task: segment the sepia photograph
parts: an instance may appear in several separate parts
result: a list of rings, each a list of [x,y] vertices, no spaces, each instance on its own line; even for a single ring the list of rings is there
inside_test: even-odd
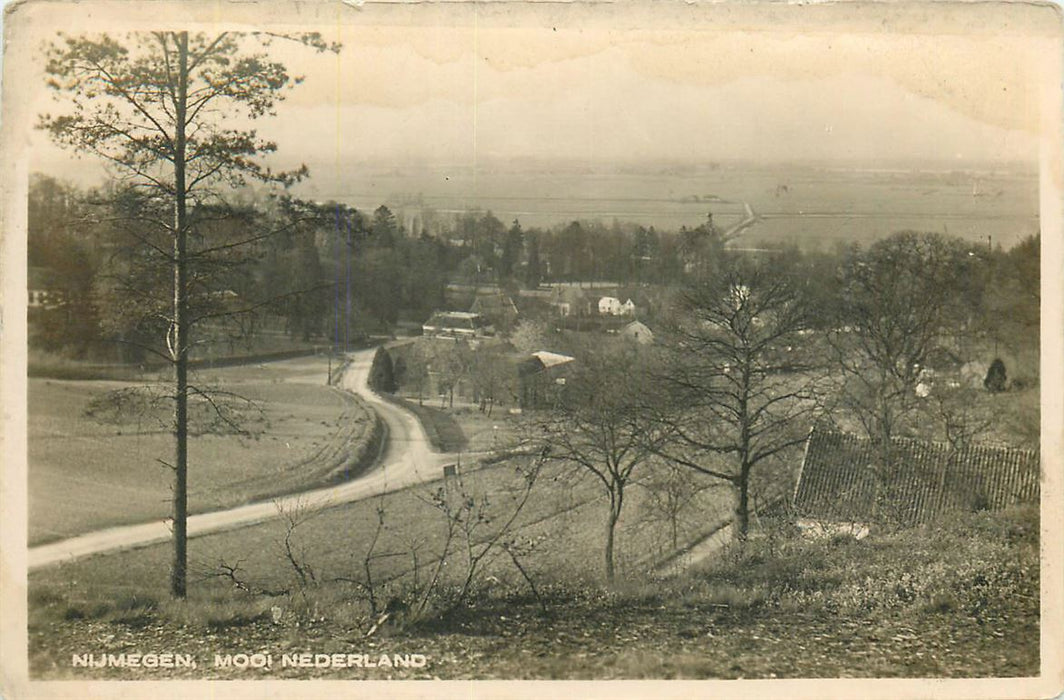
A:
[[[540,681],[594,681],[552,690],[590,697],[1052,697],[1064,692],[1061,544],[1062,312],[1062,14],[1052,2],[366,2],[26,1],[7,4],[3,21],[3,195],[0,273],[0,595],[1,695],[12,697],[540,696]]]

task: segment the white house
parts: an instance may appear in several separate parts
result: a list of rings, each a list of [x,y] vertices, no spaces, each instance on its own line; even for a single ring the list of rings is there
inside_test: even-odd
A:
[[[636,307],[633,301],[629,297],[625,303],[621,305],[620,315],[634,316],[636,311]]]
[[[600,315],[621,315],[622,303],[617,297],[605,296],[600,298],[598,305],[598,311]]]

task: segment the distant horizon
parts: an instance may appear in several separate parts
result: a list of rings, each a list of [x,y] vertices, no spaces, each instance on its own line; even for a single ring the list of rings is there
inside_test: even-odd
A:
[[[898,157],[894,158],[801,157],[772,159],[733,157],[691,160],[664,158],[602,160],[589,162],[585,160],[528,156],[508,158],[481,158],[475,163],[452,163],[411,158],[403,159],[374,158],[343,163],[305,162],[310,173],[304,183],[315,181],[315,173],[331,170],[372,170],[375,174],[415,170],[469,173],[474,171],[545,174],[551,172],[573,174],[588,171],[596,173],[659,174],[664,170],[699,172],[744,169],[757,172],[782,167],[792,167],[860,172],[1005,173],[1037,176],[1040,165],[1036,159],[975,159],[959,162],[955,159]],[[80,186],[106,179],[105,165],[87,156],[79,158],[72,155],[67,158],[36,159],[30,169],[30,175],[45,175]],[[72,178],[68,168],[75,168],[80,172]]]

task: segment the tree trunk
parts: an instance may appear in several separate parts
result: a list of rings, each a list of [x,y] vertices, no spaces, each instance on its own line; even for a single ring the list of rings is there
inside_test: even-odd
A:
[[[737,485],[738,490],[734,524],[735,530],[735,538],[744,542],[747,538],[749,526],[749,479],[750,467],[747,465],[742,465],[739,482]]]
[[[610,494],[610,509],[607,521],[606,533],[605,558],[606,579],[608,584],[613,584],[615,580],[615,568],[614,555],[615,533],[616,526],[620,516],[623,499],[623,491]]]
[[[174,427],[175,449],[173,508],[173,561],[171,571],[171,595],[175,598],[184,598],[186,594],[187,566],[187,450],[188,427],[187,406],[188,341],[187,246],[186,177],[185,171],[188,34],[183,32],[179,35],[177,80],[175,104],[175,143],[174,166],[175,181],[174,240],[174,287],[172,355],[174,362],[175,388]]]
[[[614,554],[614,535],[616,520],[612,507],[607,522],[607,527],[606,532],[607,536],[605,548],[605,566],[607,583],[612,584],[615,579]]]

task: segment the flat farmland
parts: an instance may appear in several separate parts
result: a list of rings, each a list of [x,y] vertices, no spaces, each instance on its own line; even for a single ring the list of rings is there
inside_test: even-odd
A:
[[[509,172],[505,170],[439,174],[430,169],[414,172],[401,170],[348,172],[346,192],[315,192],[320,196],[332,196],[369,211],[381,203],[381,192],[391,193],[385,202],[395,210],[415,215],[422,211],[447,216],[474,209],[492,212],[504,222],[518,218],[524,227],[549,227],[574,221],[627,221],[664,230],[698,226],[711,211],[718,226],[725,229],[743,219],[745,201],[763,218],[740,239],[741,244],[775,246],[789,243],[808,248],[829,247],[839,242],[867,243],[894,232],[907,229],[945,233],[985,244],[987,237],[1006,248],[1039,231],[1039,193],[1037,172],[1019,167],[979,171],[947,171],[939,169],[866,169],[789,164],[766,167],[733,163],[714,168],[663,168],[659,171]]]
[[[127,416],[119,420],[101,420],[85,413],[92,403],[111,392],[136,386],[132,383],[35,379],[29,380],[28,488],[29,542],[34,545],[109,526],[141,522],[169,515],[172,472],[163,462],[173,462],[173,437],[149,416]],[[321,484],[354,458],[373,433],[376,418],[356,397],[325,385],[326,361],[311,358],[201,372],[195,379],[201,385],[215,386],[255,402],[248,412],[258,429],[255,436],[204,434],[189,436],[189,505],[191,512],[205,512]]]

